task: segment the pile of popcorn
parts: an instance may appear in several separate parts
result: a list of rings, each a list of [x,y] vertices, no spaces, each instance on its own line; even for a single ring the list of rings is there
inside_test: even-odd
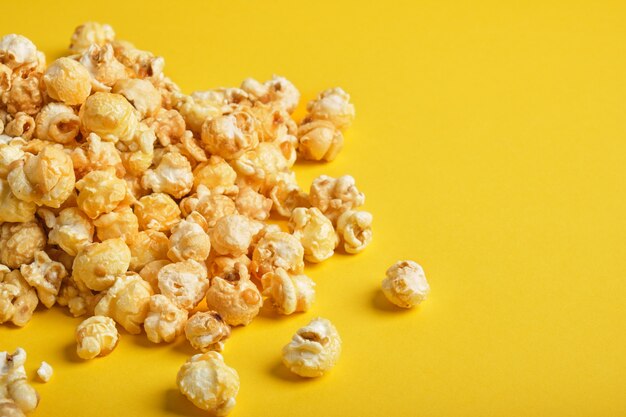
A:
[[[231,327],[249,325],[266,302],[282,315],[308,311],[315,299],[315,283],[304,274],[305,262],[318,263],[330,258],[338,247],[351,255],[362,251],[372,240],[372,214],[358,209],[366,200],[350,175],[334,178],[323,175],[313,181],[308,192],[300,188],[292,169],[296,160],[332,161],[343,147],[343,133],[356,114],[349,95],[340,88],[327,89],[307,104],[307,115],[298,123],[291,117],[301,97],[293,83],[278,75],[265,82],[246,78],[239,88],[221,88],[185,94],[163,72],[164,60],[116,38],[111,26],[90,22],[78,27],[71,38],[70,55],[47,64],[44,54],[27,38],[13,34],[0,38],[0,322],[24,326],[40,303],[48,309],[56,304],[67,307],[72,315],[86,317],[76,330],[77,354],[86,360],[111,353],[119,341],[117,325],[134,335],[143,331],[153,343],[172,342],[182,333],[198,352],[180,369],[177,382],[182,392],[198,407],[225,415],[234,406],[239,384],[237,372],[225,364],[219,352],[230,335]],[[341,339],[330,321],[319,318],[297,332],[282,352],[287,368],[304,377],[319,376],[332,367],[340,354]],[[408,261],[389,270],[383,292],[394,303],[408,308],[424,299],[429,289],[420,266]],[[287,231],[268,219],[287,219]],[[25,413],[31,409],[13,401]]]

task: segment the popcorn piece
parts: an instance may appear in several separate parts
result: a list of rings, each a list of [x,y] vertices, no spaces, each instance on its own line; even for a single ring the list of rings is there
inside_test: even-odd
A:
[[[103,241],[114,238],[122,238],[127,242],[134,236],[138,234],[139,230],[138,220],[131,208],[127,206],[122,206],[109,213],[103,214],[92,222],[96,228],[96,232],[99,239]]]
[[[289,81],[286,78],[274,75],[272,79],[262,84],[250,77],[242,82],[241,89],[245,91],[254,100],[258,100],[263,103],[270,103],[286,110],[289,114],[293,113],[299,102],[300,94],[296,87]]]
[[[127,174],[134,176],[141,176],[152,164],[155,157],[154,143],[156,139],[155,133],[144,124],[140,123],[135,133],[129,140],[117,142],[116,147],[123,151],[121,155],[123,164]]]
[[[102,141],[98,135],[91,133],[87,138],[85,143],[71,151],[71,156],[77,176],[82,177],[87,173],[96,170],[105,170],[110,167],[115,169],[116,174],[119,176],[124,174],[124,167],[123,167],[120,153],[116,148],[114,143]]]
[[[79,56],[79,61],[89,72],[92,78],[92,90],[100,92],[108,92],[115,83],[122,79],[129,78],[131,72],[121,63],[115,57],[113,48],[111,44],[105,44],[101,46],[96,44],[92,44]]]
[[[185,325],[184,329],[186,337],[193,348],[205,352],[212,350],[222,351],[225,340],[231,335],[230,327],[226,324],[218,313],[213,311],[206,312],[198,312],[191,316]]]
[[[34,215],[37,208],[36,204],[33,202],[27,202],[19,199],[13,194],[7,180],[2,179],[0,182],[0,222],[13,222],[15,223],[30,222],[34,221]]]
[[[195,211],[201,214],[205,219],[209,228],[214,227],[219,220],[226,216],[237,214],[236,204],[232,199],[225,195],[209,191],[209,189],[203,185],[200,185],[197,190],[197,193],[183,199],[180,204],[183,215],[188,215]]]
[[[142,197],[135,206],[135,213],[139,221],[140,229],[153,229],[157,231],[168,231],[173,226],[180,221],[181,212],[175,201],[169,195],[162,193],[155,193]]]
[[[121,79],[114,84],[112,91],[113,93],[123,95],[133,106],[139,113],[142,119],[153,115],[161,108],[161,95],[153,85],[153,84],[146,80],[138,79]]]
[[[334,160],[343,147],[343,135],[340,130],[336,128],[332,122],[325,120],[313,120],[302,124],[298,129],[298,139],[299,143],[298,150],[300,156],[306,160],[320,161],[321,160],[330,162]]]
[[[212,154],[217,155],[227,160],[236,159],[245,152],[254,148],[258,145],[258,134],[255,129],[255,120],[249,113],[242,111],[238,111],[231,114],[208,119],[203,123],[201,138],[206,150]]]
[[[341,239],[345,251],[349,253],[354,254],[361,252],[371,242],[372,236],[372,228],[371,228],[373,217],[369,212],[361,211],[348,210],[341,215],[337,221],[337,232]]]
[[[32,67],[38,64],[39,59],[37,49],[33,42],[21,35],[13,34],[4,35],[0,40],[0,62],[13,70],[24,67]]]
[[[256,286],[250,280],[249,272],[244,264],[237,264],[234,272],[222,277],[214,277],[208,290],[206,296],[206,302],[208,308],[216,311],[226,323],[232,326],[247,325],[257,316],[262,305],[262,298],[260,293]]]
[[[92,219],[95,219],[102,214],[112,212],[127,196],[127,183],[122,179],[117,177],[113,169],[109,168],[106,170],[93,171],[89,173],[76,183],[76,187],[79,192],[77,200],[78,207],[88,216]]]
[[[23,264],[31,263],[34,259],[37,252],[43,250],[46,243],[46,237],[44,232],[40,226],[35,222],[30,222],[26,223],[7,223],[0,225],[0,263],[11,268],[18,268]]]
[[[283,152],[280,146],[273,142],[262,142],[254,149],[244,153],[243,155],[232,162],[233,167],[240,177],[239,181],[261,191],[270,190],[277,184],[281,173],[289,169],[290,163]]]
[[[10,90],[2,96],[2,102],[6,105],[6,109],[10,114],[14,115],[19,112],[23,112],[29,115],[35,115],[41,108],[43,104],[43,95],[40,87],[42,74],[38,72],[28,72],[21,76],[13,77]]]
[[[22,327],[29,322],[38,303],[38,298],[35,289],[31,288],[23,278],[19,270],[10,271],[6,266],[0,264],[0,323],[11,322],[17,326]]]
[[[207,162],[199,164],[193,171],[194,181],[194,188],[196,189],[201,185],[203,185],[213,192],[221,194],[232,194],[236,189],[235,182],[237,178],[237,174],[229,164],[222,158],[213,154]]]
[[[35,129],[36,135],[39,139],[52,141],[63,144],[67,144],[74,140],[80,131],[80,119],[74,112],[72,108],[64,104],[51,102],[44,106],[35,119],[36,125]]]
[[[188,310],[193,309],[203,298],[209,286],[209,282],[207,275],[206,267],[194,260],[186,260],[186,261],[169,264],[161,268],[158,273],[158,285],[161,293],[170,299],[179,307]]]
[[[144,328],[148,338],[152,343],[170,342],[174,341],[177,336],[181,334],[189,313],[185,310],[180,308],[168,298],[160,294],[150,297],[149,311],[144,323]]]
[[[147,282],[149,283],[155,293],[159,293],[160,291],[158,284],[158,274],[161,269],[165,266],[172,263],[168,260],[155,260],[150,262],[143,266],[139,272],[140,276]]]
[[[327,120],[334,124],[336,128],[342,130],[348,127],[353,121],[355,113],[354,105],[350,101],[350,96],[342,88],[331,88],[320,93],[316,99],[309,102],[307,106],[308,115],[306,119],[313,120]]]
[[[426,299],[430,291],[430,287],[426,279],[425,274],[421,266],[412,261],[398,261],[387,270],[386,277],[382,283],[382,290],[387,299],[392,303],[403,308],[409,308],[418,305]]]
[[[51,207],[58,208],[72,194],[75,183],[75,177],[72,162],[61,147],[57,146],[47,146],[36,155],[25,153],[23,160],[15,163],[8,175],[8,181],[14,195],[21,200]]]
[[[19,112],[14,115],[13,121],[12,119],[5,127],[5,134],[11,136],[16,137],[20,137],[27,140],[31,138],[35,132],[35,120],[29,115],[23,112]]]
[[[247,269],[252,261],[245,255],[241,255],[237,257],[225,256],[215,256],[206,261],[209,266],[209,273],[212,278],[218,276],[223,277],[227,280],[232,280],[228,277],[234,276],[236,280],[237,274],[237,263],[242,263]]]
[[[282,268],[290,274],[301,274],[304,268],[304,248],[297,238],[287,233],[281,232],[269,232],[260,240],[253,251],[251,269],[254,276],[260,279],[264,274],[274,271],[278,268]]]
[[[295,175],[291,175],[284,173],[279,173],[277,177],[276,183],[269,192],[269,197],[272,199],[273,203],[272,209],[281,216],[289,218],[294,209],[298,207],[302,207],[306,208],[311,207],[308,194],[302,191],[296,182]]]
[[[168,153],[163,156],[156,169],[146,171],[142,179],[141,185],[145,188],[150,189],[158,193],[163,192],[169,194],[175,198],[181,198],[191,191],[193,184],[193,176],[190,163],[184,156],[178,153]]]
[[[304,275],[300,275],[290,276],[283,268],[278,268],[273,272],[269,272],[262,277],[263,293],[272,303],[277,312],[285,315],[289,315],[295,312],[303,312],[308,310],[314,301],[315,297],[315,283],[308,277]]]
[[[297,130],[297,123],[291,118],[290,114],[280,107],[262,104],[258,101],[250,110],[257,122],[257,128],[260,141],[274,141],[279,138],[288,135],[295,134]]]
[[[175,262],[193,259],[199,262],[204,262],[209,256],[211,246],[209,237],[205,231],[209,229],[206,221],[202,215],[196,212],[192,212],[186,219],[180,222],[172,228],[172,233],[169,240],[169,249],[167,254],[170,259]]]
[[[59,262],[52,261],[46,252],[42,251],[35,252],[34,262],[27,264],[23,264],[20,269],[23,279],[32,287],[36,289],[40,301],[48,308],[53,307],[63,279],[67,276],[67,272],[64,266]]]
[[[247,217],[239,215],[229,215],[223,217],[216,222],[215,226],[210,232],[211,243],[214,250],[221,255],[230,255],[236,257],[247,253],[250,246],[256,234],[261,231],[263,227],[262,223],[252,220]]]
[[[90,133],[95,133],[103,139],[114,143],[119,140],[126,141],[131,140],[138,126],[138,118],[135,110],[125,97],[119,94],[114,94],[101,92],[97,92],[87,98],[87,99],[80,109],[79,115],[81,123],[81,129],[85,136]]]
[[[322,375],[333,367],[339,358],[341,351],[341,339],[336,329],[329,320],[321,318],[315,318],[306,326],[298,330],[292,339],[290,343],[283,348],[283,362],[288,369],[299,376],[306,377],[318,377]]]
[[[76,256],[81,249],[93,242],[94,227],[90,219],[79,209],[75,207],[71,207],[62,210],[54,220],[52,224],[47,224],[51,229],[49,233],[49,243],[58,245],[71,256]]]
[[[16,405],[14,401],[7,399],[0,399],[0,415],[7,417],[25,417],[25,415],[21,409]]]
[[[271,208],[273,203],[272,200],[255,191],[249,187],[242,187],[239,191],[235,200],[236,206],[239,213],[249,217],[252,219],[261,221],[269,218]]]
[[[92,290],[99,291],[105,290],[112,286],[118,277],[126,273],[129,267],[131,256],[130,250],[124,241],[119,238],[114,239],[109,239],[101,243],[93,243],[83,248],[74,259],[72,275],[77,284],[83,285]]]
[[[141,79],[150,77],[151,78],[163,77],[163,70],[165,63],[163,57],[155,57],[152,53],[135,48],[130,42],[124,41],[112,42],[116,58],[137,77]]]
[[[108,317],[100,315],[96,315],[88,318],[81,322],[76,329],[75,336],[77,344],[77,353],[79,357],[86,360],[101,356],[105,356],[112,352],[117,345],[119,340],[118,332],[114,320]]]
[[[44,361],[42,361],[38,369],[37,370],[37,374],[40,380],[45,383],[49,382],[53,374],[53,369],[51,365]]]
[[[28,383],[24,366],[26,359],[26,352],[21,348],[17,348],[13,355],[6,352],[0,352],[0,394],[2,399],[14,403],[21,412],[26,413],[34,411],[38,405],[39,401],[39,395],[35,389]],[[14,406],[12,412],[16,412]]]
[[[79,289],[78,285],[69,274],[62,282],[60,290],[56,300],[59,305],[68,307],[71,314],[75,317],[79,317],[92,312],[98,299],[88,289],[84,288]]]
[[[185,131],[185,121],[178,111],[162,109],[157,112],[154,117],[147,119],[146,122],[155,132],[157,138],[162,146],[166,146],[180,141]]]
[[[130,249],[131,253],[130,269],[136,271],[142,268],[149,263],[154,261],[167,259],[167,254],[169,245],[169,241],[167,237],[164,233],[154,230],[149,229],[131,236],[128,241],[128,245]]]
[[[91,91],[91,77],[89,71],[82,65],[73,59],[62,57],[53,62],[48,68],[43,77],[43,81],[46,87],[48,95],[53,99],[68,105],[79,105],[85,102]]]
[[[113,41],[115,37],[115,33],[112,27],[107,24],[102,24],[95,22],[86,22],[76,28],[71,38],[71,41],[69,49],[73,52],[82,52],[88,48],[91,44],[102,45]]]
[[[177,384],[181,393],[186,396],[196,407],[213,413],[217,416],[225,416],[232,410],[236,403],[235,399],[239,390],[239,377],[236,371],[225,364],[223,358],[219,353],[213,351],[192,356],[180,369],[177,376]]]
[[[299,239],[304,249],[304,257],[307,261],[316,263],[321,262],[329,258],[334,254],[334,250],[338,243],[337,235],[330,220],[322,214],[320,210],[316,208],[295,208],[292,213],[289,223],[289,230],[295,237]]]
[[[336,179],[325,175],[321,175],[313,181],[310,191],[310,201],[312,206],[316,207],[335,224],[339,216],[344,212],[351,209],[357,208],[363,205],[365,201],[365,196],[356,187],[354,178],[348,175],[342,176]]]
[[[117,277],[114,284],[109,288],[104,296],[97,304],[94,311],[96,315],[104,315],[112,318],[131,334],[139,334],[141,331],[141,326],[147,316],[149,308],[150,298],[153,294],[152,287],[136,273],[129,273]]]

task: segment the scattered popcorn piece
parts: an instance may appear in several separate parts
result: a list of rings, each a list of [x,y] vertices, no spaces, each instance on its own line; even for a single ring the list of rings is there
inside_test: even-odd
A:
[[[247,325],[257,316],[262,305],[262,297],[255,284],[251,282],[247,267],[241,263],[237,263],[234,271],[222,277],[218,276],[214,277],[206,294],[206,302],[208,308],[216,311],[226,323],[232,326]]]
[[[348,175],[342,176],[336,179],[325,175],[321,175],[313,181],[310,191],[310,201],[312,206],[316,207],[335,224],[338,217],[345,211],[359,207],[363,205],[365,201],[365,196],[356,187],[354,178]]]
[[[293,274],[300,274],[304,269],[304,248],[298,239],[292,235],[287,233],[278,231],[266,233],[255,246],[252,258],[251,270],[254,276],[259,279],[265,274],[273,271],[278,268],[282,268],[287,272]]]
[[[20,269],[23,279],[32,287],[36,289],[40,301],[48,308],[52,307],[56,301],[56,297],[60,289],[62,281],[67,275],[66,269],[62,263],[58,262],[52,261],[46,252],[42,251],[35,252],[34,262],[27,264],[23,264]]]
[[[325,120],[313,120],[302,124],[298,129],[298,142],[299,140],[298,152],[301,157],[306,160],[320,161],[321,160],[330,162],[335,159],[338,154],[342,149],[344,140],[341,132],[332,122]]]
[[[115,323],[111,318],[105,316],[97,315],[88,318],[79,324],[76,330],[75,335],[77,346],[77,353],[80,358],[85,359],[92,359],[99,356],[106,356],[116,347],[119,340],[118,332]]]
[[[314,207],[312,208],[297,208],[293,210],[289,222],[289,229],[294,236],[299,239],[304,249],[304,257],[307,261],[316,263],[324,261],[332,256],[338,243],[337,235],[330,220],[318,209]]]
[[[45,105],[37,115],[35,122],[35,134],[37,138],[44,140],[48,140],[62,144],[68,144],[74,140],[80,131],[80,119],[73,109],[67,105],[59,103],[52,102]]]
[[[349,210],[341,214],[337,221],[337,232],[341,239],[344,249],[347,253],[354,254],[361,252],[370,242],[372,238],[372,229],[371,227],[373,219],[372,215],[368,212],[364,211],[359,211]]]
[[[403,308],[409,308],[418,305],[426,299],[430,291],[430,287],[427,281],[422,267],[413,261],[408,260],[406,261],[398,261],[387,270],[386,277],[382,282],[382,290],[387,299],[392,303]]]
[[[218,313],[214,311],[198,312],[191,316],[185,325],[184,331],[187,339],[193,348],[205,352],[211,350],[222,351],[224,342],[231,334],[230,327],[226,324]]]
[[[42,361],[38,369],[37,370],[37,374],[41,381],[45,383],[49,382],[53,374],[53,369],[51,365],[44,361]]]
[[[156,193],[166,193],[175,198],[181,198],[190,192],[193,186],[193,176],[191,166],[187,158],[178,153],[166,153],[160,161],[156,169],[146,171],[141,180],[142,186],[147,189],[151,189]]]
[[[235,405],[240,383],[238,373],[232,368],[225,364],[222,356],[217,352],[211,351],[206,353],[194,355],[180,368],[177,377],[177,384],[181,393],[186,396],[196,407],[213,413],[218,416],[225,416],[232,410]]]
[[[209,284],[206,267],[202,264],[192,259],[181,262],[172,263],[162,267],[158,273],[158,286],[162,294],[166,296],[179,307],[188,310],[193,309],[202,299],[205,295]]]
[[[180,308],[166,296],[159,294],[151,295],[148,313],[144,322],[144,329],[149,340],[154,343],[166,342],[170,342],[174,341],[176,337],[182,333],[184,327],[188,317],[188,312]]]
[[[333,367],[337,361],[341,352],[341,339],[336,329],[331,322],[323,318],[315,318],[306,326],[299,329],[293,337],[290,343],[283,348],[283,362],[288,369],[294,373],[303,377],[318,377],[322,375]]]
[[[336,128],[343,130],[351,124],[354,118],[355,112],[354,106],[350,101],[350,96],[342,88],[331,88],[320,93],[316,99],[309,102],[307,106],[308,115],[307,118],[311,120],[327,120],[334,124]]]
[[[281,314],[288,315],[297,312],[303,312],[308,310],[314,301],[315,297],[315,283],[308,277],[304,275],[300,275],[290,276],[283,268],[278,268],[274,272],[270,272],[262,276],[263,295],[267,296],[277,311]]]
[[[230,114],[209,119],[203,123],[201,138],[206,150],[212,154],[217,155],[227,160],[236,159],[245,152],[254,148],[259,144],[258,134],[254,128],[255,124],[254,119],[248,112],[242,111],[238,111]]]
[[[35,389],[28,383],[24,366],[27,355],[23,348],[17,348],[13,355],[6,352],[0,352],[0,398],[12,403],[24,413],[29,413],[35,410],[39,403],[39,395]],[[15,407],[5,406],[7,409],[16,414]]]

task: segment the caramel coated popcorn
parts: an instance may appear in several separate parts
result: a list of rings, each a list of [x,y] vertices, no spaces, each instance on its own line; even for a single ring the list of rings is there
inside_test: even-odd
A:
[[[95,315],[86,319],[77,326],[75,336],[77,344],[77,353],[80,358],[85,359],[92,359],[99,356],[106,356],[116,347],[119,339],[119,335],[114,320],[108,317],[99,315]]]
[[[255,284],[251,282],[249,273],[247,268],[244,264],[240,263],[235,265],[235,270],[223,276],[217,276],[212,279],[211,285],[206,294],[206,302],[208,307],[216,311],[226,323],[232,326],[247,325],[257,316],[262,305],[262,297]]]
[[[230,335],[230,327],[224,321],[218,313],[213,311],[206,312],[198,312],[191,316],[185,325],[185,336],[193,348],[205,352],[211,350],[222,351],[224,342]]]
[[[318,377],[322,375],[333,367],[337,361],[341,352],[341,339],[336,329],[331,322],[323,318],[315,318],[306,326],[299,329],[293,337],[290,343],[283,348],[283,362],[288,369],[299,376],[306,377]]]

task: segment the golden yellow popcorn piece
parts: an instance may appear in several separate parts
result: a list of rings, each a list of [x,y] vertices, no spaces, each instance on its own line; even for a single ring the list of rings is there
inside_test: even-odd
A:
[[[21,200],[51,207],[58,208],[72,194],[75,183],[75,177],[72,162],[70,158],[59,145],[44,147],[42,151],[35,155],[26,152],[23,160],[15,163],[8,175],[8,181],[14,195]]]
[[[40,380],[45,383],[49,382],[53,374],[53,370],[52,366],[48,363],[44,361],[42,361],[39,367],[36,372]]]
[[[154,116],[146,120],[147,125],[153,129],[159,142],[163,147],[180,141],[185,131],[185,122],[180,113],[175,110],[160,109]]]
[[[291,274],[301,274],[304,268],[304,248],[298,239],[292,235],[284,232],[270,232],[260,239],[255,248],[252,257],[251,270],[254,276],[260,279],[264,274],[274,271],[279,267]]]
[[[115,175],[113,168],[107,168],[109,169],[93,171],[89,173],[76,183],[76,187],[79,192],[77,200],[78,207],[88,216],[92,219],[95,219],[102,214],[112,212],[127,196],[127,185],[125,181]]]
[[[212,154],[217,155],[227,160],[231,160],[237,158],[247,151],[256,147],[259,143],[258,134],[255,129],[255,120],[250,114],[244,111],[239,111],[230,114],[208,119],[203,123],[201,138],[206,150]]]
[[[150,52],[137,49],[130,42],[124,41],[113,41],[112,45],[114,49],[115,56],[124,66],[130,70],[133,75],[140,79],[147,78],[153,79],[163,77],[163,70],[165,63],[163,57],[156,57]]]
[[[87,22],[77,27],[72,35],[69,49],[73,52],[82,52],[88,48],[92,44],[103,45],[114,40],[115,36],[115,32],[111,26],[107,24],[102,24],[95,22]]]
[[[20,137],[26,140],[30,139],[35,132],[35,120],[29,115],[23,112],[19,112],[14,115],[13,121],[12,119],[5,127],[5,134],[11,136],[16,137]]]
[[[206,302],[208,308],[216,311],[226,323],[232,326],[247,325],[257,316],[262,305],[262,298],[260,293],[255,284],[250,281],[249,273],[245,265],[240,263],[235,266],[236,270],[223,277],[216,276],[212,280],[211,285],[206,294]]]
[[[13,77],[10,90],[2,95],[2,101],[6,106],[7,111],[13,115],[20,112],[23,112],[29,115],[35,115],[42,107],[44,99],[41,89],[40,89],[42,73],[38,72],[29,72],[21,76]]]
[[[178,153],[166,153],[163,157],[155,169],[146,171],[142,178],[142,186],[147,189],[151,189],[155,192],[159,193],[164,192],[176,198],[181,198],[190,192],[193,186],[193,176],[190,164],[186,157]]]
[[[163,266],[158,273],[158,285],[160,292],[171,300],[179,307],[188,310],[193,309],[203,298],[209,286],[206,267],[202,264],[194,260],[185,260],[187,261],[173,263]]]
[[[372,238],[372,228],[371,228],[373,217],[369,212],[363,211],[348,210],[339,216],[337,223],[337,232],[341,239],[344,249],[347,253],[354,254],[361,252],[370,242]]]
[[[310,201],[312,206],[316,207],[335,224],[339,216],[344,212],[351,209],[357,208],[363,205],[365,201],[365,196],[357,189],[354,178],[348,175],[342,176],[336,179],[325,175],[321,175],[312,182],[310,192]]]
[[[33,202],[27,202],[17,198],[11,190],[8,181],[1,179],[0,182],[0,222],[13,222],[17,223],[26,222],[30,222],[34,220],[34,215],[38,206]]]
[[[180,308],[166,296],[157,293],[150,298],[149,311],[144,323],[144,329],[149,340],[154,343],[169,342],[174,341],[177,336],[181,334],[189,313],[185,310]]]
[[[74,140],[80,131],[80,120],[78,116],[71,107],[60,103],[51,102],[44,106],[35,119],[36,124],[35,129],[36,135],[39,139],[52,141],[63,144],[67,144]]]
[[[26,352],[21,348],[17,348],[13,355],[6,352],[0,352],[0,398],[14,404],[22,413],[29,413],[35,410],[39,402],[39,395],[35,389],[28,383],[26,372],[24,366],[26,359]],[[16,413],[14,406],[11,412]]]
[[[236,371],[225,364],[223,358],[218,352],[212,351],[192,356],[180,369],[177,376],[177,384],[181,393],[185,396],[197,407],[215,414],[217,416],[225,416],[232,410],[236,403],[235,399],[239,390],[239,377]]]
[[[294,173],[288,173],[280,172],[277,177],[276,184],[270,189],[269,196],[273,202],[272,210],[281,216],[289,218],[294,209],[298,207],[306,208],[310,207],[309,196],[306,192],[302,191],[296,181]]]
[[[231,194],[235,192],[237,188],[235,184],[237,178],[237,174],[229,164],[222,158],[213,154],[208,161],[200,164],[193,169],[194,183],[194,187],[196,190],[199,186],[203,185],[213,192],[220,194]]]
[[[406,261],[398,261],[387,270],[386,277],[382,283],[382,290],[387,299],[392,303],[403,308],[409,308],[418,305],[426,299],[430,291],[430,287],[427,281],[422,267],[413,261],[408,260]]]
[[[184,328],[186,338],[190,343],[193,348],[205,352],[212,350],[222,351],[225,340],[231,335],[230,327],[226,324],[218,313],[213,311],[206,312],[198,312],[191,316],[187,321]]]
[[[91,77],[89,71],[82,65],[73,59],[62,57],[53,62],[46,71],[43,79],[48,95],[53,99],[64,103],[71,106],[83,104],[91,92]]]
[[[0,142],[0,178],[5,180],[10,170],[10,165],[15,161],[21,160],[24,156],[23,148],[28,142],[22,138],[10,138],[0,134],[1,141]]]
[[[140,176],[151,166],[155,157],[154,143],[156,139],[155,133],[144,124],[140,123],[134,135],[128,141],[119,141],[116,145],[118,149],[122,151],[121,154],[122,162],[127,174],[134,176]]]
[[[342,130],[348,127],[353,121],[355,113],[354,105],[350,101],[350,96],[342,88],[331,88],[320,93],[316,99],[310,101],[307,105],[308,114],[307,119],[312,120],[327,120],[334,124],[337,128]]]
[[[273,141],[284,136],[295,134],[297,130],[297,124],[283,108],[269,104],[267,105],[257,102],[250,110],[257,122],[257,129],[259,133],[259,141]]]
[[[54,220],[50,223],[45,224],[51,229],[49,233],[49,243],[57,245],[67,253],[72,256],[77,255],[80,250],[89,244],[93,242],[94,227],[90,219],[79,209],[75,207],[71,207],[62,210]]]
[[[247,253],[255,235],[262,230],[263,224],[248,218],[248,217],[235,214],[220,218],[210,232],[211,244],[216,253],[223,255],[230,255],[236,257]]]
[[[325,120],[312,120],[301,125],[298,129],[298,142],[299,140],[298,152],[301,157],[306,160],[320,161],[321,160],[330,162],[334,160],[343,147],[343,135],[340,130],[336,128],[332,122]]]
[[[237,214],[236,204],[232,199],[225,195],[210,191],[206,186],[200,184],[196,193],[181,200],[180,205],[183,215],[187,216],[195,211],[201,214],[205,219],[209,228],[215,227],[217,221],[226,216]]]
[[[67,272],[64,266],[59,262],[52,261],[46,252],[42,251],[35,252],[34,262],[27,264],[23,264],[20,269],[23,279],[32,287],[36,289],[39,298],[43,305],[48,308],[53,307],[63,279],[67,276]]]
[[[161,268],[167,265],[173,263],[168,260],[155,260],[151,261],[141,268],[139,272],[140,276],[147,282],[149,283],[155,293],[159,293],[160,291],[158,284],[158,274]]]
[[[252,261],[245,255],[241,255],[237,257],[227,256],[212,256],[207,261],[207,265],[209,265],[209,273],[210,277],[214,277],[219,276],[229,281],[231,276],[238,277],[237,269],[236,265],[239,263],[243,264],[247,269]]]
[[[119,140],[126,141],[131,140],[138,126],[139,121],[135,110],[125,97],[119,94],[114,94],[101,92],[97,92],[87,98],[87,99],[80,109],[79,115],[81,123],[81,130],[85,136],[91,133],[95,133],[103,139],[108,141],[115,142]]]
[[[269,219],[271,208],[273,203],[272,200],[255,191],[249,187],[241,187],[235,200],[236,206],[239,213],[252,219],[261,221]]]
[[[0,263],[11,268],[18,268],[23,264],[31,263],[34,259],[35,253],[43,249],[46,243],[46,237],[42,228],[35,222],[29,222],[27,223],[7,223],[0,225]]]
[[[79,56],[79,61],[89,72],[92,78],[92,90],[98,92],[109,92],[116,82],[122,79],[129,78],[132,72],[116,59],[113,47],[110,43],[102,45],[92,44]]]
[[[98,135],[91,133],[83,144],[79,147],[72,149],[71,156],[75,171],[80,179],[89,172],[96,170],[105,170],[108,168],[114,168],[117,175],[119,176],[124,174],[124,167],[123,167],[120,153],[116,148],[114,143],[103,141]]]
[[[170,259],[175,262],[191,259],[195,260],[199,262],[203,262],[208,258],[211,248],[210,239],[207,233],[208,227],[206,220],[197,212],[193,212],[185,219],[180,222],[172,228],[172,232],[169,239],[169,249],[167,254]]]
[[[295,237],[299,239],[304,249],[304,257],[307,261],[316,263],[324,261],[332,256],[338,243],[338,238],[331,222],[318,208],[297,208],[293,210],[289,222],[289,230]]]
[[[68,307],[71,314],[75,317],[79,317],[92,312],[97,300],[90,290],[83,288],[78,288],[79,286],[69,274],[62,282],[60,290],[56,300],[59,305]]]
[[[84,247],[77,255],[73,263],[72,275],[77,284],[82,284],[91,290],[102,291],[107,289],[112,286],[118,277],[125,274],[129,267],[131,256],[130,250],[123,239],[117,238],[113,239],[109,239],[101,243],[94,243]]]
[[[239,176],[239,182],[252,187],[263,192],[270,190],[278,183],[281,173],[289,169],[290,163],[280,146],[273,142],[261,142],[255,149],[248,151],[232,162],[233,167]]]
[[[121,94],[128,100],[139,113],[142,118],[148,117],[153,115],[161,108],[161,95],[153,85],[153,84],[146,80],[129,78],[118,80],[113,87],[112,92],[116,94]]]
[[[167,259],[167,254],[169,246],[169,242],[168,238],[164,233],[154,230],[148,229],[130,237],[127,242],[131,253],[130,269],[134,271],[138,271],[148,264],[154,261]]]
[[[285,110],[291,115],[299,103],[300,94],[296,87],[290,81],[283,77],[275,75],[271,79],[262,84],[256,80],[249,78],[243,81],[240,88],[247,93],[251,99],[259,101],[263,103],[269,103]]]
[[[107,214],[103,214],[93,221],[93,223],[96,228],[96,234],[101,241],[114,238],[121,238],[128,242],[131,238],[139,233],[138,219],[131,208],[127,206],[122,206]]]
[[[141,229],[152,229],[158,231],[168,231],[173,226],[180,221],[181,212],[177,204],[171,197],[164,193],[155,193],[142,197],[135,206],[135,214],[139,221],[139,225]]]
[[[94,311],[95,315],[104,315],[112,318],[131,334],[139,334],[141,331],[141,327],[148,313],[149,308],[150,298],[153,294],[152,287],[137,274],[131,272],[124,275],[118,276],[113,285],[109,288],[104,296],[97,304]]]
[[[77,353],[80,358],[85,359],[92,359],[99,356],[107,356],[117,345],[119,340],[119,336],[114,319],[101,315],[97,315],[88,318],[81,322],[76,329],[75,336],[77,344]]]
[[[0,323],[11,322],[17,326],[22,327],[29,322],[36,307],[39,301],[36,292],[23,278],[19,270],[10,271],[6,266],[0,264]]]
[[[263,295],[267,297],[272,303],[276,311],[281,314],[288,315],[297,312],[303,312],[308,310],[311,306],[315,299],[315,284],[310,278],[305,275],[298,275],[290,276],[283,268],[277,268],[274,272],[270,272],[262,276]]]
[[[333,367],[339,358],[341,351],[341,339],[336,329],[331,322],[326,319],[318,317],[314,319],[306,326],[299,329],[293,337],[290,343],[283,348],[282,357],[284,365],[291,371],[296,374],[303,377],[318,377],[322,375]]]

